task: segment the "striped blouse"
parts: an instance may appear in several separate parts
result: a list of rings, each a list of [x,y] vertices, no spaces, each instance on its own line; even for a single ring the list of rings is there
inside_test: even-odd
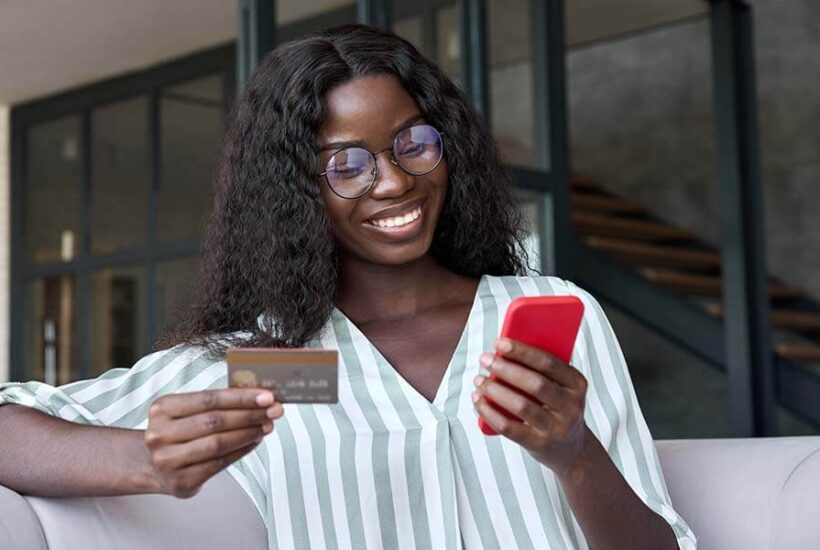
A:
[[[589,380],[585,420],[638,497],[671,525],[681,549],[696,549],[696,536],[672,507],[652,439],[641,412],[619,345],[601,308],[590,295],[569,282],[549,277],[482,277],[467,322],[432,404],[407,382],[342,312],[335,308],[324,330],[308,346],[339,349],[339,403],[330,405],[288,405],[271,434],[254,451],[227,469],[255,504],[266,525],[270,549],[365,549],[584,549],[589,547],[553,472],[533,459],[522,447],[502,436],[486,437],[477,428],[477,415],[470,398],[476,373],[489,374],[477,363],[480,353],[491,350],[510,299],[523,295],[576,294],[587,307],[571,362]],[[0,385],[0,403],[19,403],[74,422],[144,430],[150,404],[161,394],[227,387],[225,361],[211,361],[201,349],[180,346],[148,355],[129,369],[113,369],[92,380],[80,381],[56,388],[37,382]]]

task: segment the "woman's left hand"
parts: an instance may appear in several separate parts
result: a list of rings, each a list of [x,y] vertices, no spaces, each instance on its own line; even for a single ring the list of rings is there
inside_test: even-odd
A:
[[[510,385],[514,390],[497,381],[479,375],[475,379],[476,390],[472,397],[477,411],[496,432],[520,444],[538,461],[559,473],[572,467],[582,451],[588,431],[584,419],[587,380],[579,371],[553,355],[534,347],[506,338],[495,343],[499,357],[489,353],[481,354],[480,363],[498,378]],[[522,422],[508,418],[488,403],[485,397],[489,397],[494,403],[520,418]],[[518,392],[528,393],[535,401]]]

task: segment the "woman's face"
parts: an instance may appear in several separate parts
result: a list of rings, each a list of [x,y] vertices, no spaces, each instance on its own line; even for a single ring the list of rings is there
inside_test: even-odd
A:
[[[402,265],[422,257],[430,247],[447,188],[448,170],[444,159],[429,173],[419,176],[409,174],[393,163],[390,150],[377,155],[377,178],[367,193],[355,199],[344,199],[332,191],[325,177],[320,178],[321,191],[341,253],[365,262],[388,265]],[[358,146],[375,153],[391,146],[395,136],[402,128],[427,123],[415,102],[394,76],[361,76],[331,90],[325,98],[326,119],[319,136],[320,150],[318,157],[319,172],[324,172],[329,159],[338,150],[348,146]],[[420,212],[420,217],[408,222]]]

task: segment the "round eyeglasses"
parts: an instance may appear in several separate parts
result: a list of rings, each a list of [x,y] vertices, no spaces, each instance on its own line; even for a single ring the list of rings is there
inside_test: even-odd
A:
[[[417,125],[403,129],[396,134],[391,146],[374,153],[361,147],[347,147],[336,152],[329,158],[325,171],[317,175],[325,177],[331,190],[341,198],[354,199],[366,194],[375,182],[378,170],[376,156],[387,151],[392,151],[392,162],[410,175],[421,176],[433,171],[441,161],[443,154],[443,144],[441,134],[431,125]]]

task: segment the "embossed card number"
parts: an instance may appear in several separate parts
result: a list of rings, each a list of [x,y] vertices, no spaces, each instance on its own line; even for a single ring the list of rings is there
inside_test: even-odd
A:
[[[308,349],[249,348],[229,348],[226,353],[226,360],[228,365],[229,383],[230,387],[265,387],[273,390],[277,401],[284,403],[301,403],[305,404],[334,403],[338,402],[338,350]]]

